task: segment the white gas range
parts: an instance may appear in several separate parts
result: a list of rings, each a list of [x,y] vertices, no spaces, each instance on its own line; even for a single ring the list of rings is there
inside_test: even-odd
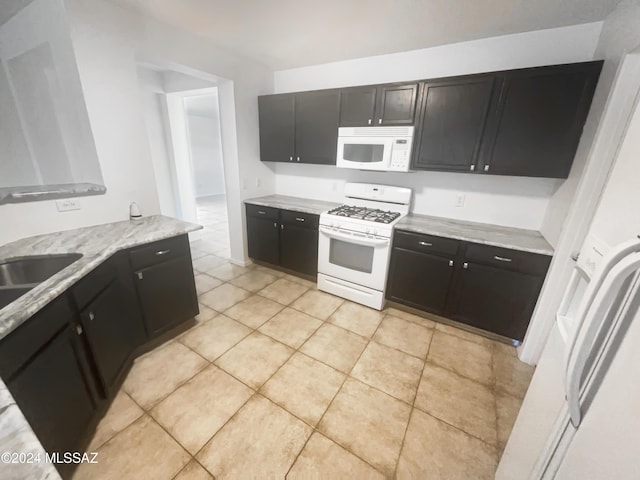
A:
[[[322,290],[367,306],[381,310],[385,302],[384,298],[394,225],[409,212],[412,191],[408,188],[362,183],[347,183],[345,187],[345,205],[320,214],[318,258],[318,288]]]

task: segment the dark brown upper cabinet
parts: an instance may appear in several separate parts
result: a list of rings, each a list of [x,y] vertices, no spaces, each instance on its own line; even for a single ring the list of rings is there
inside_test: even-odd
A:
[[[386,125],[390,126],[399,125],[414,125],[418,93],[418,83],[395,84],[350,88],[342,90],[340,104],[340,127],[350,127]]]
[[[258,100],[259,108],[260,157],[262,161],[272,161],[277,162],[292,161],[294,156],[295,126],[295,95],[290,94],[260,96]]]
[[[262,161],[326,164],[336,164],[337,135],[340,101],[340,93],[336,90],[324,90],[291,94],[268,95],[259,97],[260,156]]]
[[[601,61],[576,64],[552,66],[509,71],[496,74],[500,83],[499,92],[492,107],[493,113],[488,122],[481,156],[482,172],[493,174],[538,177],[567,178],[569,174],[590,106],[602,65]]]
[[[431,82],[425,82],[421,92],[420,108],[422,113],[420,125],[416,135],[416,152],[412,169],[428,170],[472,172],[476,170],[481,143],[495,82],[494,75],[481,75],[470,77],[460,77]]]

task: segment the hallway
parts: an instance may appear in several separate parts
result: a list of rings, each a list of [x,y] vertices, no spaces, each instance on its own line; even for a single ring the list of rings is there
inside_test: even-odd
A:
[[[227,217],[226,195],[213,195],[202,197],[196,199],[197,205],[197,215],[198,223],[203,225],[204,229],[190,234],[192,253],[192,257],[196,259],[205,255],[213,255],[227,259],[230,255],[228,222]]]

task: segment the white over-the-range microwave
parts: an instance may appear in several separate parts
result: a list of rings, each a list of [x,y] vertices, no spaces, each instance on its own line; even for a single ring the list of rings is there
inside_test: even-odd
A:
[[[414,126],[386,127],[375,126],[377,127],[339,127],[338,132],[337,161],[335,165],[339,168],[347,168],[365,170],[406,172],[410,171],[410,165],[414,131]]]

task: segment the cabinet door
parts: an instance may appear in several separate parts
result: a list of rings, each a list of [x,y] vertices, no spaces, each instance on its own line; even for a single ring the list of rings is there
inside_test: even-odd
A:
[[[373,125],[375,109],[377,87],[370,87],[356,88],[343,90],[340,95],[340,126],[345,127],[366,126]]]
[[[136,271],[134,277],[136,281],[138,293],[149,336],[153,337],[174,326],[198,314],[198,308],[193,271],[189,256],[181,256],[176,258]]]
[[[510,338],[521,341],[523,339],[543,282],[543,277],[528,274],[475,263],[467,263],[467,268],[462,269],[455,287],[455,298],[452,304],[451,318],[458,321]]]
[[[536,68],[505,73],[502,87],[484,161],[483,171],[494,174],[563,178],[568,176],[589,109],[601,66],[601,61],[586,64]]]
[[[340,105],[340,92],[333,91],[323,91],[307,92],[296,95],[295,104],[295,161],[303,163],[324,164],[336,164],[339,111]]]
[[[489,108],[494,82],[494,76],[455,79],[441,82],[426,83],[422,91],[419,142],[414,160],[413,168],[427,170],[456,171],[475,171],[482,137]]]
[[[280,261],[279,246],[279,224],[275,219],[269,218],[263,218],[247,216],[247,236],[249,257],[261,261],[275,265],[279,265]]]
[[[84,367],[81,352],[82,346],[77,340],[77,334],[68,327],[58,333],[7,385],[21,410],[47,452],[57,452],[74,451],[78,449],[92,422],[96,409],[96,404],[91,394],[90,380]]]
[[[274,95],[262,96],[258,98],[259,106],[260,161],[286,162],[294,160],[294,128],[295,97],[292,93],[283,95]]]
[[[391,265],[387,289],[387,298],[417,308],[438,314],[444,311],[454,270],[453,265],[453,259],[424,253],[419,253],[395,247],[392,252]]]
[[[139,344],[140,332],[143,327],[142,320],[135,297],[116,279],[89,304],[84,309],[81,314],[81,322],[83,326],[104,388],[106,392],[112,393],[116,384],[132,353]]]
[[[378,87],[379,107],[378,107],[376,124],[381,125],[412,125],[414,124],[418,90],[418,83],[413,84],[391,85],[385,85]]]
[[[282,225],[280,240],[281,244],[281,266],[305,274],[313,276],[317,275],[318,251],[318,230],[310,228],[299,227],[294,225]]]

